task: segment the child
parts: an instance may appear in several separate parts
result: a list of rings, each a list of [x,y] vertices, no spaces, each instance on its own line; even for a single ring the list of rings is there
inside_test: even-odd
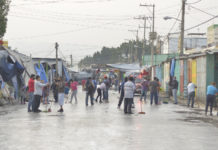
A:
[[[21,104],[25,104],[26,99],[26,95],[27,91],[25,90],[27,90],[26,86],[23,86],[20,90],[20,94]]]
[[[98,98],[100,97],[100,99],[99,103],[102,103],[102,99],[101,101],[102,95],[102,90],[100,85],[97,85],[97,94],[98,94],[96,98],[96,102],[98,102]]]

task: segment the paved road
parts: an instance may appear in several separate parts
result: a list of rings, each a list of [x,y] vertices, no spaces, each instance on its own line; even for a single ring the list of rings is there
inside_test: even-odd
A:
[[[138,98],[135,99],[136,107],[133,115],[124,115],[123,110],[119,110],[116,108],[118,95],[112,91],[110,94],[110,103],[106,104],[96,104],[93,106],[85,107],[85,100],[84,102],[85,93],[79,92],[79,100],[78,104],[66,104],[64,107],[65,112],[61,113],[55,112],[59,109],[57,105],[53,105],[51,113],[39,113],[35,114],[26,112],[26,106],[11,106],[9,110],[6,108],[0,108],[0,150],[119,150],[202,150],[218,150],[218,123],[211,118],[203,116],[201,111],[189,109],[185,107],[172,104],[164,104],[157,106],[151,106],[148,104],[143,104],[143,108],[147,113],[144,115],[138,115],[139,110],[137,100]],[[42,106],[41,109],[44,110],[46,106]]]

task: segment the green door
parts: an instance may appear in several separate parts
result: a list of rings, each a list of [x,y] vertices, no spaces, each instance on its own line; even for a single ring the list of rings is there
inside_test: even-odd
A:
[[[214,76],[217,87],[218,85],[218,54],[216,54],[215,57],[215,72]]]

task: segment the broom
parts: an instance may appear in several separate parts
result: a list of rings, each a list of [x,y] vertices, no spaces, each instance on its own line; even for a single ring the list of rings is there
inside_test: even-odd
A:
[[[140,109],[141,111],[137,114],[144,114],[146,113],[142,111],[142,102],[143,101],[139,100],[140,105]]]

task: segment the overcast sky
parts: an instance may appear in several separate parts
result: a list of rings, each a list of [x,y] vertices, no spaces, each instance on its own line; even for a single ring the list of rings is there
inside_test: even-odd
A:
[[[55,57],[54,47],[54,43],[57,42],[60,44],[60,56],[69,60],[69,55],[72,53],[75,63],[85,56],[93,54],[96,51],[100,51],[103,46],[114,47],[118,46],[127,39],[135,39],[135,34],[128,31],[137,29],[139,25],[143,26],[143,21],[132,19],[135,17],[142,15],[151,16],[151,8],[141,7],[138,5],[143,4],[156,4],[155,30],[161,35],[166,35],[175,21],[171,20],[165,21],[162,17],[167,16],[177,17],[179,12],[181,9],[181,0],[12,0],[8,20],[8,25],[7,32],[4,39],[9,41],[9,45],[13,48],[17,48],[18,51],[34,57]],[[186,8],[186,19],[185,28],[188,28],[210,19],[214,15],[218,15],[218,0],[201,0],[200,2],[192,5],[193,6],[211,14],[211,15],[206,14],[187,5]],[[190,32],[207,32],[207,27],[215,23],[218,24],[218,19],[216,19],[199,27],[189,31]],[[171,32],[179,31],[179,23],[177,23]],[[193,3],[200,0],[187,0],[187,3]],[[140,28],[140,39],[143,35],[143,30]],[[148,22],[148,26],[150,26],[151,19]]]

